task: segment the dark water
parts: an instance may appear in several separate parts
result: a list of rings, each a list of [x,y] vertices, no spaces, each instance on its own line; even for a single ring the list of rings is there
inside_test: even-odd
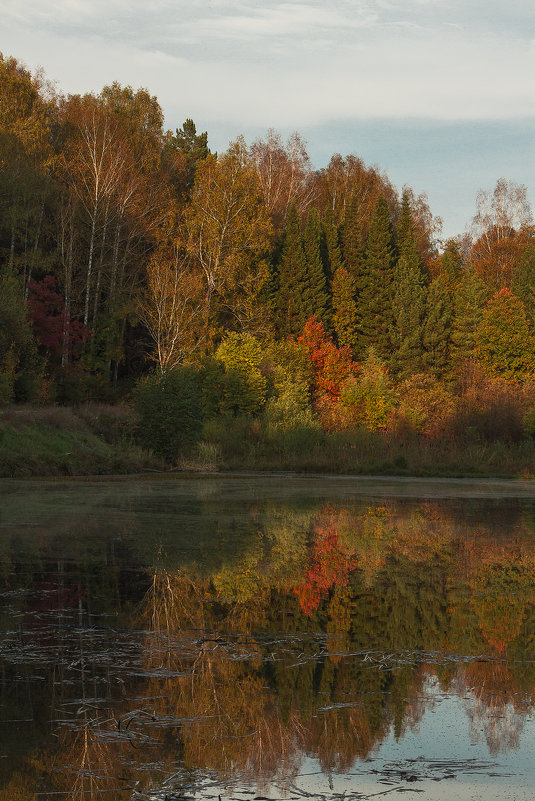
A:
[[[535,489],[532,483],[255,477],[251,478],[45,482],[0,481],[0,799],[129,799],[159,801],[181,799],[368,799],[403,793],[428,799],[533,799],[535,793]]]

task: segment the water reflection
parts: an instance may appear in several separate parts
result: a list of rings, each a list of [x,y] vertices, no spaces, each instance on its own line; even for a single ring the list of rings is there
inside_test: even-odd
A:
[[[230,489],[201,481],[166,487],[147,485],[133,494],[102,486],[29,487],[25,508],[14,492],[1,510],[1,613],[0,799],[70,798],[167,799],[190,797],[300,797],[309,793],[363,799],[386,789],[428,789],[439,781],[443,798],[448,798],[446,784],[454,779],[456,799],[471,782],[534,781],[533,766],[525,768],[526,735],[535,700],[535,532],[532,503],[509,500],[467,502],[343,497],[328,491],[280,495],[267,483],[246,498],[237,481]],[[457,741],[439,745],[450,729],[465,740],[459,755]],[[334,776],[347,783],[336,790]]]

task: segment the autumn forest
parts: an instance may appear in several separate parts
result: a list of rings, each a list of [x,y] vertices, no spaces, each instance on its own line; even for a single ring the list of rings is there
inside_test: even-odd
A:
[[[448,471],[468,470],[531,474],[535,455],[535,232],[525,187],[502,178],[477,196],[469,232],[446,241],[425,197],[405,186],[399,193],[384,173],[353,155],[333,155],[326,168],[313,169],[303,138],[296,132],[286,141],[273,129],[252,144],[239,137],[220,153],[211,152],[208,132],[199,132],[190,118],[174,131],[165,130],[159,101],[146,90],[112,83],[97,94],[61,96],[40,73],[33,75],[15,59],[0,56],[0,409],[76,407],[88,402],[108,407],[105,439],[127,439],[170,465],[252,466],[341,470],[368,453],[364,469],[382,471],[429,470],[439,451]],[[4,437],[10,437],[10,416],[0,419]]]

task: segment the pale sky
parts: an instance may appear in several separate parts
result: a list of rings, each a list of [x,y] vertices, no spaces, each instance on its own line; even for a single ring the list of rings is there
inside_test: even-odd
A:
[[[428,193],[432,211],[444,218],[445,235],[463,232],[475,211],[475,195],[479,188],[491,189],[500,176],[525,184],[535,200],[535,5],[532,0],[307,0],[298,2],[199,0],[61,0],[3,0],[1,50],[32,69],[41,66],[62,92],[97,91],[114,80],[146,89],[159,98],[169,128],[178,128],[187,117],[193,117],[199,130],[208,130],[210,147],[220,151],[241,132],[249,142],[272,126],[285,134],[297,129],[307,140],[314,167],[323,167],[334,152],[354,153],[385,170],[399,189],[406,183]]]

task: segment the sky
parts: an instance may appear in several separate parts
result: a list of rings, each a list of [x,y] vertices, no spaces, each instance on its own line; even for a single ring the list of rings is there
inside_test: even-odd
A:
[[[208,130],[210,148],[220,152],[241,133],[250,143],[273,127],[286,136],[296,129],[306,140],[314,167],[325,167],[333,153],[354,153],[387,173],[398,190],[405,184],[428,195],[432,212],[444,218],[444,237],[466,231],[474,214],[477,190],[492,189],[500,176],[527,185],[530,198],[535,201],[535,10],[534,0],[301,0],[295,3],[266,0],[82,0],[3,0],[0,50],[32,69],[41,67],[62,93],[96,91],[115,80],[135,88],[145,87],[160,100],[168,129],[179,128],[186,118],[193,118],[199,131]]]

